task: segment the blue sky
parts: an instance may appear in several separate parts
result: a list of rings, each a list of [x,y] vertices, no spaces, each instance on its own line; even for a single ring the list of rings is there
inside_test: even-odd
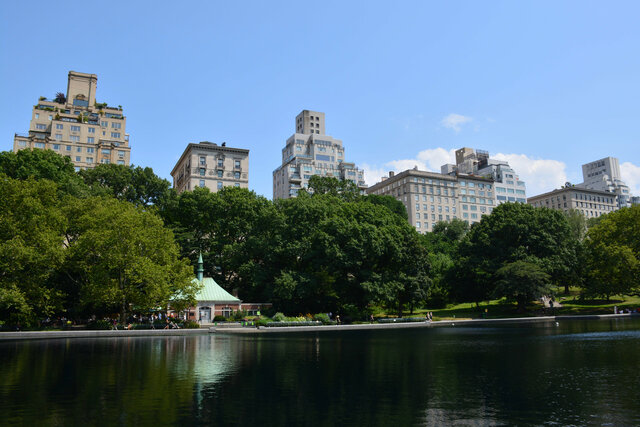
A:
[[[27,132],[32,106],[39,97],[65,92],[68,70],[98,74],[97,101],[124,106],[134,165],[151,166],[157,174],[170,180],[170,171],[188,143],[206,140],[250,149],[250,189],[272,198],[272,171],[279,165],[285,140],[294,132],[294,118],[303,108],[326,112],[326,133],[344,141],[347,159],[364,168],[369,185],[387,172],[415,166],[436,170],[460,146],[480,148],[507,159],[526,182],[529,196],[581,180],[580,164],[608,156],[619,157],[624,178],[636,194],[640,194],[640,31],[638,2],[549,1],[355,2],[212,2],[139,1],[131,2],[0,2],[0,84],[6,100],[1,105],[0,150],[11,150],[14,132]]]

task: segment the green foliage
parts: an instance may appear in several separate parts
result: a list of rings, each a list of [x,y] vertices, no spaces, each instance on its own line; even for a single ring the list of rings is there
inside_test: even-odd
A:
[[[281,322],[286,320],[286,316],[282,313],[281,312],[277,312],[272,318],[273,321],[277,322]]]
[[[509,301],[516,301],[519,309],[524,310],[527,302],[534,300],[551,293],[551,288],[549,283],[550,277],[540,266],[532,262],[522,260],[518,260],[506,264],[496,272],[497,285],[494,291],[494,297],[499,298],[505,298]]]
[[[95,195],[109,195],[121,200],[127,201],[139,206],[149,206],[164,202],[170,192],[170,183],[154,174],[153,170],[148,167],[118,165],[114,164],[99,164],[95,168],[80,171],[80,175]]]
[[[588,230],[586,242],[586,256],[588,271],[587,279],[584,284],[586,296],[603,296],[608,299],[611,295],[635,293],[640,291],[640,206],[634,206],[630,208],[625,208],[602,217],[601,221]]]
[[[238,310],[234,312],[232,317],[234,321],[235,320],[238,321],[242,320],[247,317],[247,312],[244,310]]]
[[[341,198],[346,201],[355,201],[361,197],[361,191],[353,181],[349,180],[344,180],[333,177],[322,177],[314,174],[308,181],[308,192],[314,195],[330,195]],[[306,192],[307,190],[302,190],[300,193]]]
[[[197,322],[190,320],[188,320],[183,323],[182,327],[186,329],[199,329],[200,327],[200,326]]]
[[[56,185],[49,181],[36,181],[29,179],[22,181],[0,176],[0,320],[6,320],[13,323],[29,323],[36,316],[50,315],[59,308],[60,296],[55,289],[46,285],[55,270],[62,264],[64,257],[63,243],[65,219],[60,212]]]
[[[221,315],[215,315],[213,320],[217,322],[222,321],[226,321],[229,320],[225,317]]]
[[[67,103],[66,102],[67,100],[65,94],[61,92],[57,92],[54,98],[54,102],[61,104]]]
[[[118,309],[123,320],[133,304],[139,309],[146,310],[165,305],[171,298],[174,302],[184,300],[183,306],[192,304],[196,290],[191,266],[184,260],[179,260],[177,247],[174,242],[172,233],[164,228],[160,219],[151,213],[140,210],[128,203],[111,199],[89,198],[68,203],[66,210],[70,223],[67,235],[68,251],[67,273],[79,284],[82,304],[98,310]]]
[[[325,325],[333,324],[336,322],[334,322],[329,318],[328,314],[324,313],[319,313],[315,315],[314,315],[313,319],[321,322]]]
[[[483,217],[482,221],[472,228],[460,245],[455,265],[450,269],[446,279],[455,300],[477,302],[489,299],[494,293],[497,281],[497,271],[506,265],[518,261],[525,261],[538,265],[550,278],[551,282],[559,283],[566,276],[570,266],[577,262],[575,247],[570,228],[566,218],[561,212],[544,208],[535,208],[529,205],[515,203],[505,203],[495,208],[491,215]]]
[[[10,178],[21,180],[26,180],[30,178],[38,180],[45,179],[55,182],[61,192],[78,196],[85,195],[87,190],[80,177],[75,172],[74,166],[69,157],[59,155],[51,150],[30,149],[21,150],[16,153],[10,152],[0,152],[0,174],[4,174]]]
[[[389,210],[405,220],[408,220],[408,215],[405,206],[402,202],[391,196],[383,195],[370,194],[361,199],[365,202],[373,204],[378,205],[386,206]]]

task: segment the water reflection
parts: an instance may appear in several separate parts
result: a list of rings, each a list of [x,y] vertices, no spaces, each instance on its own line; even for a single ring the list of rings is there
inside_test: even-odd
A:
[[[257,336],[215,336],[44,341],[0,343],[0,411],[6,424],[69,425],[193,424],[198,425],[431,425],[454,424],[500,425],[611,423],[621,425],[640,425],[638,368],[640,363],[640,320],[618,322],[563,322],[556,324],[492,328],[452,328],[411,330],[343,332],[315,334],[273,334]]]

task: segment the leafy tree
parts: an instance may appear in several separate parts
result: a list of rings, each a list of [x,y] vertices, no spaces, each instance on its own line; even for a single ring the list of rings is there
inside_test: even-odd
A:
[[[363,197],[362,201],[378,205],[386,206],[389,210],[407,221],[408,217],[405,205],[394,197],[386,195],[381,195],[371,194]]]
[[[62,104],[66,103],[66,98],[65,94],[61,92],[57,92],[55,96],[54,101],[57,103]]]
[[[112,164],[100,164],[94,168],[81,171],[80,174],[86,184],[91,187],[96,195],[111,195],[120,200],[128,201],[139,206],[145,206],[156,205],[168,197],[170,190],[170,183],[154,174],[152,167],[128,166]]]
[[[12,323],[33,323],[38,316],[51,315],[60,308],[60,296],[55,290],[47,286],[47,282],[52,274],[62,263],[64,258],[63,243],[63,235],[65,220],[60,211],[56,185],[50,181],[20,180],[8,178],[0,174],[0,320]]]
[[[79,285],[82,303],[91,309],[106,312],[112,310],[119,313],[123,322],[132,308],[143,310],[167,306],[170,300],[175,299],[192,302],[196,291],[192,282],[193,270],[188,261],[179,258],[178,249],[171,232],[163,227],[161,219],[152,213],[141,210],[126,202],[104,198],[88,198],[68,204],[67,211],[70,221],[67,237],[69,256],[66,269]]]
[[[542,268],[535,263],[522,260],[512,262],[508,263],[496,271],[497,285],[494,291],[494,297],[499,298],[505,298],[509,301],[515,301],[519,310],[524,311],[527,302],[537,299],[550,293],[551,289],[549,284],[550,276],[544,272]]]
[[[60,191],[78,196],[86,194],[86,188],[77,173],[69,157],[60,155],[51,150],[31,149],[24,149],[16,153],[10,152],[0,152],[0,172],[14,179],[25,180],[31,178],[38,180],[43,179],[51,180],[57,184]]]
[[[453,295],[459,300],[477,302],[487,299],[494,294],[497,279],[496,274],[500,268],[516,261],[527,261],[537,265],[556,282],[562,279],[567,271],[567,260],[573,257],[571,231],[567,221],[563,214],[557,211],[518,203],[505,203],[496,207],[491,215],[483,217],[481,222],[472,227],[460,246],[459,255],[450,278]]]
[[[611,295],[631,293],[639,291],[640,267],[640,206],[634,206],[630,208],[624,208],[601,217],[600,222],[589,229],[585,243],[587,256],[588,275],[584,285],[588,294],[606,296],[607,300]]]
[[[361,196],[361,191],[353,181],[346,179],[345,180],[332,177],[325,177],[314,175],[309,179],[308,186],[308,193],[322,195],[326,194],[340,197],[344,200],[351,201],[358,200]]]

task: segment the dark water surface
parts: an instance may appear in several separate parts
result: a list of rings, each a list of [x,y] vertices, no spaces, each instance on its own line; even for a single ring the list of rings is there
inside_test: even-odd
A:
[[[40,426],[133,425],[362,425],[366,426],[459,425],[640,425],[640,319],[618,319],[602,321],[578,321],[507,327],[460,327],[232,336],[149,337],[0,342],[0,424]]]

